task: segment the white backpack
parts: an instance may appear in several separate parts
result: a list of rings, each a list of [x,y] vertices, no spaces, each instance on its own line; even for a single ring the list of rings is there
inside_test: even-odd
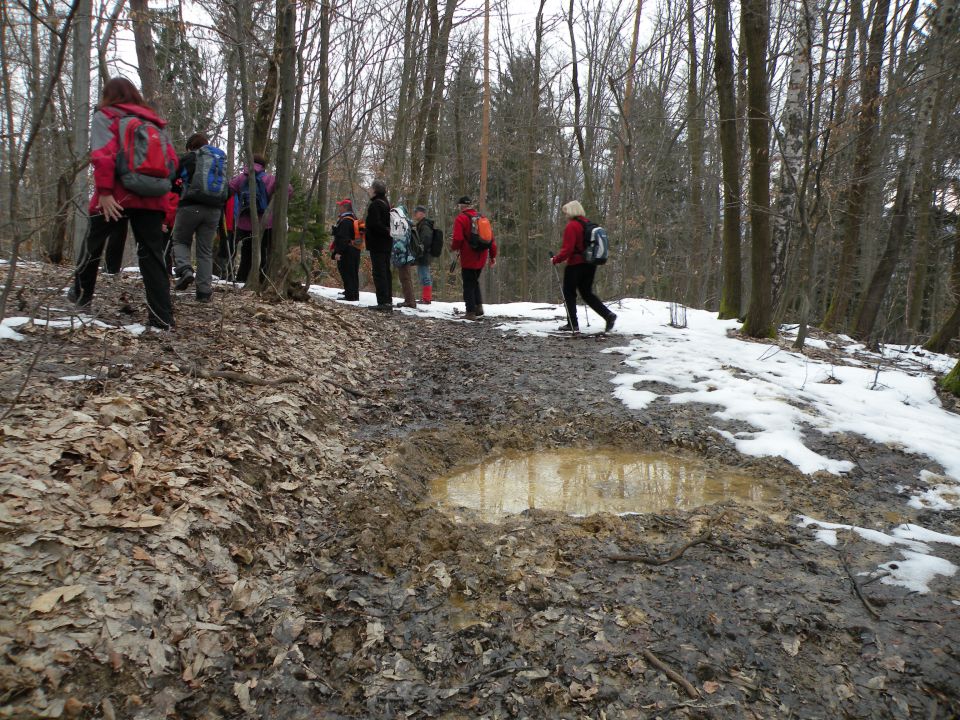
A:
[[[395,240],[406,240],[409,236],[411,232],[411,223],[406,213],[405,209],[401,204],[392,208],[390,212],[390,230],[391,238]]]

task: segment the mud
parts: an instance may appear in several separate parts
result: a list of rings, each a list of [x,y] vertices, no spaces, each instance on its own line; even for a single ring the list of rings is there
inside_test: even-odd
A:
[[[250,554],[251,562],[238,564],[241,577],[270,572],[295,586],[242,614],[219,663],[203,683],[109,668],[91,656],[74,664],[62,687],[83,700],[85,717],[276,718],[947,718],[960,716],[960,606],[956,579],[940,579],[936,592],[922,596],[876,582],[853,588],[890,555],[847,532],[836,549],[815,541],[814,530],[796,527],[799,512],[882,530],[897,522],[917,522],[933,530],[957,533],[958,512],[911,511],[901,487],[930,463],[855,436],[808,436],[814,450],[856,461],[848,476],[802,476],[783,460],[743,457],[717,433],[707,407],[656,402],[640,413],[623,408],[601,379],[620,371],[621,355],[599,351],[625,344],[624,337],[566,339],[522,337],[497,330],[495,322],[451,323],[394,314],[392,318],[312,300],[294,319],[310,332],[357,332],[356,350],[374,363],[342,414],[331,413],[318,396],[309,421],[317,435],[346,437],[344,456],[327,457],[322,466],[331,479],[307,502],[279,494],[279,485],[296,479],[282,466],[232,459],[235,473],[262,494],[263,511],[283,505],[297,522],[292,545],[265,552],[275,529],[257,512],[243,516],[256,533],[234,528],[220,543]],[[491,524],[464,512],[456,521],[429,502],[432,479],[501,453],[600,447],[633,452],[665,452],[696,461],[710,471],[747,473],[778,490],[761,508],[730,500],[688,510],[669,510],[624,517],[602,514],[579,518],[536,509]],[[617,553],[661,559],[707,531],[710,538],[662,565],[609,559]],[[370,481],[361,478],[358,457],[389,470]],[[940,554],[960,564],[960,547]],[[262,361],[283,364],[267,349]],[[52,372],[84,363],[58,362]],[[669,678],[650,657],[677,673]],[[161,339],[153,352],[172,352]],[[77,353],[94,358],[96,346]]]
[[[323,710],[333,716],[700,718],[952,717],[960,710],[957,697],[960,622],[943,594],[920,596],[876,583],[862,589],[880,617],[874,618],[854,593],[850,575],[875,569],[880,552],[850,536],[838,550],[813,541],[812,532],[794,527],[797,512],[836,517],[865,526],[889,526],[891,509],[899,522],[920,520],[894,489],[906,477],[915,477],[924,462],[855,437],[810,437],[814,448],[856,460],[858,468],[845,477],[800,475],[783,461],[743,458],[716,434],[705,408],[656,402],[641,414],[624,409],[595,379],[618,370],[620,356],[598,352],[624,343],[621,338],[574,341],[503,334],[491,323],[453,324],[396,317],[384,320],[394,368],[404,365],[414,373],[388,407],[367,408],[356,420],[356,435],[383,453],[402,479],[393,491],[361,500],[341,516],[346,536],[323,551],[332,567],[305,576],[302,592],[330,643],[304,650],[306,663],[323,681],[312,686]],[[478,520],[455,523],[425,503],[431,477],[456,465],[480,461],[494,453],[598,446],[683,453],[719,470],[734,467],[778,486],[783,499],[761,510],[736,502],[624,518],[602,515],[579,519],[537,510],[490,525]],[[715,538],[661,568],[606,560],[615,551],[661,556],[708,527]],[[649,650],[695,685],[695,699],[643,658]],[[365,603],[329,599],[330,588],[359,588]],[[928,526],[956,530],[952,521],[927,515]],[[298,716],[278,706],[275,717]]]

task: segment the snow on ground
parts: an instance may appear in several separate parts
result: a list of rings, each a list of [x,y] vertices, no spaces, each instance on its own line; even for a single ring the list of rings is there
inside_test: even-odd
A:
[[[755,456],[782,456],[804,473],[823,471],[840,474],[854,467],[848,459],[828,457],[805,446],[807,433],[854,433],[933,460],[943,466],[945,476],[925,471],[909,485],[924,488],[910,498],[911,507],[944,510],[960,506],[960,418],[942,408],[934,387],[934,374],[949,372],[956,360],[907,346],[885,346],[875,354],[845,335],[827,340],[808,337],[807,346],[820,350],[839,350],[843,364],[832,364],[767,344],[745,341],[729,335],[740,323],[717,320],[715,313],[687,308],[687,328],[670,327],[669,303],[630,298],[611,307],[619,315],[612,335],[622,336],[627,344],[607,351],[622,353],[630,370],[611,378],[613,394],[631,409],[642,409],[657,400],[674,403],[703,403],[718,408],[712,414],[720,421],[731,421],[744,428],[735,432],[717,428],[742,453]],[[850,531],[865,540],[896,549],[900,557],[877,566],[883,582],[925,594],[934,578],[954,576],[956,565],[933,554],[933,544],[960,545],[960,537],[935,533],[915,525],[901,525],[889,533],[801,516],[800,526],[817,525],[817,539],[836,546],[838,530]],[[539,336],[553,335],[565,320],[562,306],[540,303],[484,304],[486,317],[502,319],[501,330]],[[421,317],[451,320],[462,319],[462,303],[436,302],[400,312]],[[584,333],[599,332],[603,322],[592,312],[590,328],[581,308],[580,325]],[[310,292],[335,301],[339,289],[313,286]],[[361,293],[360,306],[376,304],[372,293]],[[784,337],[796,336],[796,326],[782,329]]]
[[[885,346],[876,354],[846,336],[807,339],[811,348],[842,351],[844,364],[831,364],[768,344],[744,341],[730,335],[740,323],[718,320],[714,313],[687,308],[687,328],[670,327],[669,303],[640,299],[626,299],[612,306],[618,317],[612,336],[624,337],[625,345],[605,351],[623,353],[628,371],[611,378],[611,392],[628,407],[641,410],[653,402],[702,403],[716,408],[713,417],[742,429],[716,429],[744,454],[756,456],[782,456],[804,473],[823,471],[840,474],[854,467],[848,458],[828,457],[805,446],[807,433],[853,433],[935,461],[943,468],[943,476],[924,470],[917,479],[906,479],[903,488],[916,489],[909,506],[943,511],[960,507],[960,417],[943,409],[935,392],[934,374],[948,372],[956,360],[905,346]],[[801,526],[818,525],[818,539],[835,545],[837,529],[848,530],[883,546],[897,546],[903,558],[879,567],[890,574],[882,580],[924,593],[932,577],[954,575],[956,566],[930,554],[930,543],[960,544],[960,538],[932,533],[916,526],[901,526],[889,534],[839,523],[827,523],[805,516],[800,519]],[[565,318],[562,306],[546,303],[484,304],[487,320],[499,319],[501,330],[536,336],[554,335]],[[428,306],[398,309],[400,313],[438,320],[463,321],[462,304],[436,301]],[[43,325],[44,319],[6,318],[0,325],[0,339],[23,340],[16,329],[28,323]],[[74,315],[50,321],[50,327],[70,327],[81,322],[110,327],[92,317]],[[580,308],[580,325],[585,334],[601,332],[602,320]],[[311,286],[310,293],[334,301],[340,292],[338,288]],[[373,293],[362,292],[358,306],[375,305]],[[142,324],[122,328],[136,335],[145,331]],[[782,335],[789,337],[797,328],[785,327]]]

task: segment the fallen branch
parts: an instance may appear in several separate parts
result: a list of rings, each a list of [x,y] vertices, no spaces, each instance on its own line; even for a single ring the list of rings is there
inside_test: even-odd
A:
[[[657,566],[665,565],[679,558],[691,547],[702,544],[710,544],[712,539],[712,531],[708,531],[685,543],[665,558],[657,558],[644,555],[625,553],[612,553],[607,555],[606,559],[613,561],[638,562],[650,565]]]
[[[275,386],[288,383],[302,381],[301,377],[293,375],[287,375],[271,380],[267,380],[246,374],[234,371],[222,370],[216,370],[212,371],[194,366],[189,368],[178,367],[179,370],[186,375],[208,379],[214,379],[219,378],[241,383],[259,386]]]
[[[675,683],[681,686],[690,698],[695,699],[699,699],[700,695],[697,689],[685,678],[662,661],[648,649],[644,648],[642,652],[644,657],[648,663],[658,669],[668,678]]]
[[[867,611],[876,619],[881,619],[881,615],[871,604],[862,591],[860,584],[856,581],[851,572],[847,562],[845,553],[841,550],[838,553],[843,567],[854,589],[855,593]]]

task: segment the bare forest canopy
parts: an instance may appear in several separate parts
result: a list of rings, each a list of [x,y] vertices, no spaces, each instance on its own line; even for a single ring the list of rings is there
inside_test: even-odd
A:
[[[337,198],[353,197],[362,211],[370,180],[383,176],[394,203],[426,204],[448,234],[458,195],[478,195],[497,232],[502,260],[489,276],[489,301],[556,299],[558,287],[545,261],[563,233],[559,205],[575,197],[610,232],[613,259],[598,275],[600,293],[609,298],[640,295],[718,310],[725,317],[744,317],[747,334],[769,336],[779,322],[813,323],[875,341],[925,341],[942,350],[960,327],[960,112],[958,0],[741,0],[646,0],[536,0],[465,3],[461,0],[304,0],[210,0],[188,5],[167,0],[6,0],[0,10],[0,194],[0,250],[3,256],[70,264],[86,223],[88,127],[99,88],[109,76],[131,77],[166,119],[177,147],[194,131],[206,131],[238,170],[254,152],[266,152],[282,184],[288,177],[296,190],[274,235],[280,253],[300,245],[299,260],[271,263],[271,274],[309,272],[311,255],[324,252]],[[485,98],[489,101],[489,133],[484,130]],[[13,284],[10,264],[4,300]]]

